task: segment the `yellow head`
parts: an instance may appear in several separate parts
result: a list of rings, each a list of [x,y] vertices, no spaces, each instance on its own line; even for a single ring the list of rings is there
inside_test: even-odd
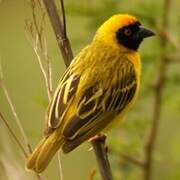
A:
[[[109,45],[117,48],[121,47],[122,50],[137,50],[140,44],[145,37],[148,37],[153,35],[155,34],[151,31],[142,27],[139,21],[133,16],[126,14],[118,14],[109,18],[105,23],[101,25],[96,34],[94,40],[97,41],[95,40],[101,41],[107,45]]]

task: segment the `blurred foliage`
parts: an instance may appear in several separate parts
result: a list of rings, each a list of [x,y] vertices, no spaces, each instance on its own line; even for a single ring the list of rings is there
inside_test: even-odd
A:
[[[31,11],[29,2],[20,0],[13,1],[7,0],[0,0],[0,57],[2,62],[6,83],[21,119],[25,130],[32,144],[35,145],[40,138],[44,124],[44,115],[47,99],[43,80],[32,48],[27,40],[24,30],[24,24],[26,20],[31,18]],[[139,180],[142,176],[142,170],[121,158],[121,153],[125,153],[138,159],[143,157],[144,140],[146,139],[146,134],[152,118],[152,111],[154,99],[152,86],[155,82],[158,73],[161,51],[158,34],[157,36],[144,42],[140,49],[142,60],[142,88],[139,99],[135,106],[121,126],[115,129],[109,133],[107,142],[110,149],[110,159],[115,179]],[[162,12],[163,0],[139,0],[127,2],[126,0],[98,0],[86,0],[79,2],[72,0],[66,0],[65,4],[67,16],[67,20],[68,32],[75,54],[83,47],[90,42],[96,30],[101,24],[105,20],[114,13],[128,13],[136,15],[141,21],[145,25],[155,30],[159,29],[162,22]],[[166,72],[166,82],[163,93],[163,100],[161,110],[161,119],[154,157],[153,168],[153,180],[180,180],[180,145],[179,141],[180,135],[180,110],[180,72],[178,63],[169,63]],[[90,173],[91,169],[96,166],[94,154],[87,152],[87,144],[84,144],[69,155],[63,157],[63,167],[65,180],[77,179],[82,180],[86,179]],[[64,70],[64,66],[59,53],[55,38],[47,18],[46,17],[47,24],[45,29],[48,42],[48,46],[49,54],[52,58],[53,80],[54,88],[57,86],[58,80]],[[179,43],[180,31],[180,1],[176,0],[172,0],[169,31]],[[15,124],[11,113],[1,90],[0,93],[0,110],[5,113],[7,118],[19,136],[18,130]],[[14,145],[12,141],[11,143],[1,143],[0,150],[0,177],[1,179],[4,166],[2,163],[7,156],[7,152],[3,145],[10,150]],[[44,175],[48,178],[58,179],[58,167],[55,159]],[[11,154],[14,154],[14,162],[18,161],[16,157],[17,153],[20,164],[19,172],[23,167],[22,158],[20,158],[18,148],[12,148]],[[5,139],[9,142],[10,137],[3,126],[2,128],[0,140]],[[170,43],[167,50],[171,56],[177,51]],[[26,177],[36,178],[26,173]],[[19,179],[25,179],[22,175]],[[9,163],[9,158],[5,162]],[[94,179],[99,179],[98,176]]]

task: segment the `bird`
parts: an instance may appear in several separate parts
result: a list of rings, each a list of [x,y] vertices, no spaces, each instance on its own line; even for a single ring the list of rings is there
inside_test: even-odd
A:
[[[155,35],[155,33],[149,29],[144,27],[135,16],[127,14],[115,14],[103,23],[97,30],[93,38],[91,43],[81,50],[74,58],[69,66],[65,71],[56,89],[47,109],[46,116],[47,125],[42,139],[30,156],[27,158],[26,168],[30,170],[40,173],[45,170],[55,153],[61,148],[64,153],[69,153],[84,142],[97,135],[102,133],[106,133],[111,129],[119,125],[131,108],[136,100],[140,90],[141,64],[140,54],[138,53],[138,49],[143,39]]]

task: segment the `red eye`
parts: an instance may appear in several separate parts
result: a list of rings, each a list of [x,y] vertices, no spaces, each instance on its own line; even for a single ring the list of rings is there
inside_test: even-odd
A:
[[[127,28],[124,30],[124,35],[126,36],[130,36],[132,33],[131,29]]]

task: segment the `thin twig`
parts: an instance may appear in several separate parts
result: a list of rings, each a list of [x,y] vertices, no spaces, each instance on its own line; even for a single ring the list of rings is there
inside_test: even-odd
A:
[[[140,168],[144,168],[145,164],[143,160],[140,160],[134,157],[124,153],[120,152],[120,153],[116,151],[113,149],[109,149],[109,151],[112,155],[113,154],[117,156],[120,156],[121,159],[123,159],[128,162],[140,167]]]
[[[52,72],[51,61],[47,52],[48,52],[47,47],[46,37],[44,40],[44,54],[46,55],[44,55],[47,62],[47,77],[48,81],[47,79],[48,83],[48,90],[51,97],[53,94],[52,78]]]
[[[62,171],[63,172],[62,168],[62,164],[60,151],[59,149],[58,154],[58,162],[60,170],[60,180],[63,180],[64,179],[63,175]]]
[[[152,175],[152,170],[153,154],[157,137],[158,129],[160,121],[160,116],[162,96],[163,88],[165,84],[165,80],[167,61],[166,46],[168,42],[166,38],[161,37],[160,40],[160,44],[162,52],[161,55],[160,65],[159,69],[159,73],[156,85],[154,89],[154,95],[155,97],[153,115],[152,119],[152,123],[147,140],[146,144],[145,145],[145,157],[144,176],[144,180],[150,180]],[[170,11],[171,1],[172,0],[164,0],[163,16],[163,20],[161,29],[164,30],[168,29],[168,19]]]
[[[40,1],[38,1],[39,6],[41,10],[42,14],[40,25],[38,26],[35,10],[35,1],[33,0],[31,0],[31,6],[32,12],[33,22],[38,38],[37,43],[36,43],[37,45],[39,40],[40,50],[40,52],[37,51],[36,54],[36,55],[40,57],[38,57],[39,64],[44,77],[47,91],[49,101],[52,95],[52,79],[51,62],[47,52],[47,47],[46,38],[44,38],[44,45],[42,40],[43,32],[44,28],[43,25],[45,21],[45,15],[46,15],[45,11],[42,6]],[[42,62],[43,61],[42,59],[46,60],[47,72],[46,72]],[[43,54],[43,57],[41,58],[40,54]],[[38,48],[38,46],[35,46],[37,50]],[[37,55],[38,52],[39,55]]]
[[[31,0],[31,6],[32,12],[33,22],[37,33],[38,39],[40,46],[41,50],[43,48],[42,45],[42,41],[41,34],[42,36],[41,31],[40,29],[39,31],[39,29],[36,16],[35,11],[35,1],[33,0]]]
[[[36,2],[33,0],[31,0],[32,17],[33,21],[31,24],[26,23],[26,30],[31,36],[31,37],[33,48],[37,57],[39,65],[45,81],[46,90],[47,90],[48,99],[50,100],[52,95],[52,82],[51,73],[52,75],[51,68],[51,62],[49,57],[47,53],[47,49],[46,38],[43,39],[43,31],[44,27],[43,26],[45,19],[45,11],[42,6],[40,2],[38,0],[39,7],[40,5],[41,15],[42,13],[41,18],[40,25],[38,25],[35,9],[36,7]],[[45,67],[44,62],[46,62],[46,66]]]
[[[27,137],[20,120],[18,116],[12,101],[10,97],[9,93],[4,83],[4,77],[2,68],[1,63],[0,61],[0,85],[2,88],[4,92],[6,98],[10,107],[14,117],[17,125],[21,133],[25,144],[28,150],[28,151],[27,153],[26,151],[22,143],[21,143],[16,135],[10,126],[7,121],[2,114],[1,112],[0,114],[1,118],[4,122],[10,133],[13,137],[19,147],[23,153],[26,159],[28,157],[28,152],[32,153],[32,149]],[[36,174],[37,179],[42,180],[42,177],[38,174]]]
[[[22,135],[24,141],[30,153],[32,152],[32,149],[27,137],[22,125],[20,120],[18,116],[14,106],[11,98],[6,87],[4,83],[4,78],[1,64],[0,62],[0,74],[1,86],[4,92],[6,98],[10,107],[14,117],[17,125]]]
[[[10,133],[14,139],[21,150],[26,158],[28,157],[28,154],[25,149],[23,145],[18,138],[14,132],[5,118],[1,112],[0,113],[0,117],[1,119],[4,123]]]
[[[144,162],[140,160],[125,154],[120,153],[122,154],[120,154],[121,158],[122,158],[128,162],[129,162],[133,164],[142,168],[144,168],[145,164]]]
[[[34,47],[34,51],[37,57],[40,69],[43,75],[45,82],[46,89],[47,91],[48,98],[50,101],[52,94],[50,88],[49,77],[48,79],[47,74],[42,62],[41,58],[38,51],[36,47],[34,45],[33,49]]]

